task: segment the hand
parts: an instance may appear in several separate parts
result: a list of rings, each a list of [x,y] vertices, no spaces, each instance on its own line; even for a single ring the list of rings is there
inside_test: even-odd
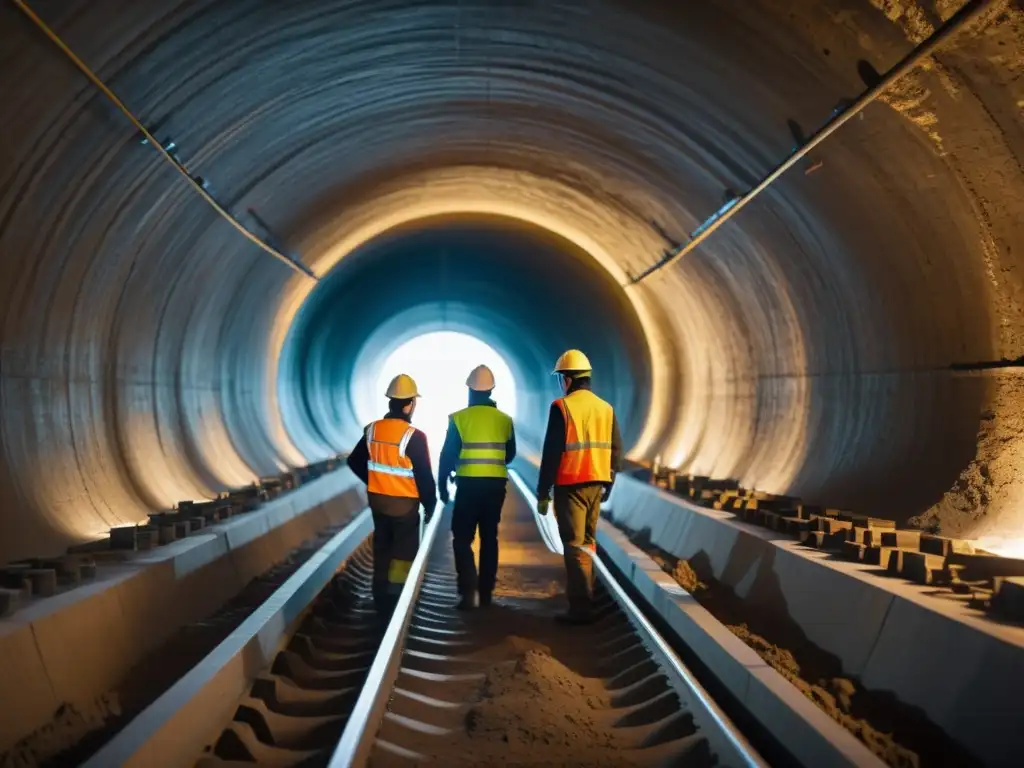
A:
[[[546,516],[548,513],[550,505],[550,499],[537,499],[537,513],[541,516]]]
[[[443,505],[447,505],[450,501],[450,497],[447,488],[439,491],[439,496],[440,500]]]
[[[424,524],[429,523],[433,515],[433,509],[429,509],[424,506]]]
[[[612,486],[608,484],[604,489],[602,496],[602,502],[606,502],[609,500],[612,490]]]

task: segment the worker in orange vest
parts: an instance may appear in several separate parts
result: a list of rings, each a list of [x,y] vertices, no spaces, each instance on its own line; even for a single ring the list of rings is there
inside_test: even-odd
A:
[[[373,552],[373,599],[378,611],[386,615],[394,610],[419,546],[420,526],[419,507],[423,506],[425,518],[429,521],[436,504],[436,486],[433,478],[426,435],[412,426],[411,421],[419,394],[414,379],[402,373],[391,381],[386,394],[389,399],[388,412],[383,418],[367,425],[361,438],[347,459],[348,466],[368,487],[368,500],[374,523]]]
[[[592,367],[587,357],[580,350],[569,350],[560,357],[554,368],[564,395],[552,403],[544,442],[537,489],[538,514],[548,514],[553,486],[555,515],[564,549],[569,610],[558,619],[570,624],[584,624],[592,622],[593,582],[592,553],[596,552],[596,530],[602,500],[608,499],[620,463],[621,438],[613,407],[591,392]]]

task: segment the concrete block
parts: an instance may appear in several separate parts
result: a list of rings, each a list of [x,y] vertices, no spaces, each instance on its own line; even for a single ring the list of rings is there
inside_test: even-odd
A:
[[[864,768],[871,766],[882,768],[885,764],[852,735],[824,713],[783,677],[769,667],[751,671],[751,678],[746,704],[750,709],[759,713],[759,720],[780,742],[788,747],[801,765],[818,767],[847,766],[851,768]]]
[[[903,549],[919,549],[920,545],[921,531],[899,530],[884,530],[880,532],[880,546],[897,547]]]
[[[903,563],[901,573],[903,577],[923,585],[929,585],[935,583],[938,574],[943,571],[945,560],[942,556],[914,551],[904,551],[902,555]]]

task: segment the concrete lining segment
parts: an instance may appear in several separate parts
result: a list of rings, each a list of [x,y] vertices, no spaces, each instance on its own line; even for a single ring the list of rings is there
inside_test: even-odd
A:
[[[84,768],[174,766],[190,764],[213,739],[233,714],[240,699],[260,671],[270,666],[282,641],[334,575],[341,564],[372,531],[372,516],[365,510],[349,525],[336,535],[282,585],[274,594],[185,676],[135,719],[116,737],[84,764]]]
[[[0,701],[19,702],[0,718],[0,750],[6,749],[48,722],[63,703],[89,707],[96,698],[114,688],[140,660],[167,640],[179,627],[209,615],[255,578],[324,528],[342,522],[365,505],[365,491],[349,470],[343,469],[324,476],[264,505],[259,510],[210,527],[208,531],[146,553],[135,554],[127,562],[99,567],[96,580],[50,598],[35,601],[11,617],[0,621],[0,658],[7,660],[0,678]]]
[[[1024,628],[999,624],[928,588],[880,575],[870,566],[831,559],[827,553],[806,549],[774,532],[739,522],[730,513],[702,508],[633,478],[619,478],[610,502],[612,520],[633,531],[648,533],[653,544],[681,559],[704,561],[718,579],[751,603],[785,613],[802,628],[810,641],[841,659],[845,674],[857,677],[869,689],[890,691],[904,703],[920,707],[931,719],[988,765],[1013,765],[1024,750],[1024,732],[1019,727],[1019,688],[1024,679]]]
[[[883,763],[852,735],[820,710],[705,609],[623,534],[605,521],[601,521],[598,532],[598,542],[603,552],[635,587],[651,607],[682,639],[759,723],[768,729],[802,766],[833,766],[882,767]]]

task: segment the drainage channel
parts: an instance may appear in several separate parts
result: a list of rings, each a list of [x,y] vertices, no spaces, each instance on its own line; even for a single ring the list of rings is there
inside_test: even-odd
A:
[[[368,608],[372,560],[371,548],[372,516],[366,509],[318,550],[220,644],[87,761],[84,768],[216,765],[229,764],[299,765],[322,750],[324,762],[329,756],[346,722],[346,712],[355,701],[386,627]]]

